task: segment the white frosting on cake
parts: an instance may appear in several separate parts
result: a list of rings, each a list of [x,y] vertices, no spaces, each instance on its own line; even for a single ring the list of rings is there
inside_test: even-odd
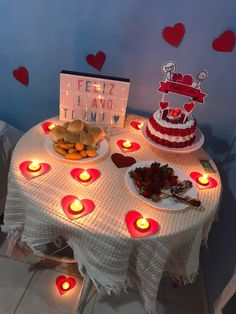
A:
[[[175,129],[186,129],[191,128],[194,124],[194,119],[192,115],[189,115],[188,120],[187,122],[183,124],[179,123],[175,124],[171,124],[170,122],[166,121],[161,118],[161,113],[159,108],[153,115],[154,120],[161,125],[161,126],[170,128]]]
[[[191,134],[192,135],[182,136],[172,136],[167,134],[163,134],[159,132],[154,129],[149,121],[147,126],[151,134],[161,139],[163,139],[167,140],[171,142],[176,142],[180,143],[181,142],[185,142],[191,140],[195,135],[195,133]]]

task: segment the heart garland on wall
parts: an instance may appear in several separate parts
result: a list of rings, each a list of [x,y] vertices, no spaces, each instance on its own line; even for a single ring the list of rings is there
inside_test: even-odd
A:
[[[29,82],[29,76],[27,68],[26,68],[22,66],[17,69],[14,69],[12,72],[14,78],[22,84],[26,86],[28,86]]]
[[[235,42],[235,35],[233,31],[228,30],[224,32],[217,38],[212,41],[212,47],[215,51],[222,52],[232,52],[234,48]]]
[[[180,23],[176,23],[172,28],[172,26],[168,26],[163,29],[162,35],[165,41],[171,45],[175,47],[178,47],[183,39],[185,34],[185,28],[184,24]]]
[[[105,62],[106,58],[106,54],[102,51],[98,51],[96,54],[96,55],[91,54],[87,55],[86,59],[88,64],[93,67],[99,71],[101,70]]]

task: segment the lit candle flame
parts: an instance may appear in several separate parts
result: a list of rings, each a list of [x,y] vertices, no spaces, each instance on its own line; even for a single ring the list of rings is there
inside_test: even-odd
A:
[[[133,145],[132,144],[130,141],[127,141],[123,142],[122,146],[125,148],[129,148]]]
[[[90,179],[91,177],[91,176],[86,170],[82,172],[79,176],[80,179],[84,181],[86,181]]]
[[[55,124],[53,123],[49,125],[48,128],[50,130],[52,130],[55,126]]]
[[[62,283],[61,287],[64,291],[69,289],[70,287],[70,283],[66,281]]]
[[[32,171],[36,171],[40,170],[41,166],[39,162],[38,164],[38,162],[34,160],[34,161],[31,162],[28,166],[28,170]]]
[[[145,218],[140,218],[136,221],[136,225],[139,229],[146,230],[149,228],[149,223],[147,219]]]
[[[207,185],[209,182],[208,176],[205,174],[204,174],[198,178],[198,182],[203,185]]]
[[[143,124],[144,123],[139,123],[137,126],[138,129],[140,130],[142,128]]]
[[[81,202],[77,199],[75,200],[73,200],[75,201],[71,203],[70,208],[73,212],[77,213],[82,211],[84,207],[83,206]]]

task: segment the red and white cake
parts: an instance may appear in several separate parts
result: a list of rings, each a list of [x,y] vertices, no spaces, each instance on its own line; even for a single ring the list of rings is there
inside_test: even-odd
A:
[[[195,139],[196,130],[197,124],[196,120],[191,114],[185,120],[185,114],[181,112],[181,113],[177,118],[173,113],[173,109],[168,108],[170,109],[160,110],[160,109],[153,113],[148,122],[146,129],[146,133],[148,137],[158,144],[168,147],[173,148],[181,148],[186,147],[192,145]]]

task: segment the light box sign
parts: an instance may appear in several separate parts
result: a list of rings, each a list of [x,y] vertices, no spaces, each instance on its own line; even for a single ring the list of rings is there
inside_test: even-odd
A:
[[[60,74],[60,120],[65,121],[69,121],[77,119],[80,119],[89,123],[104,126],[110,126],[123,127],[129,93],[130,79],[96,75],[62,70]]]

